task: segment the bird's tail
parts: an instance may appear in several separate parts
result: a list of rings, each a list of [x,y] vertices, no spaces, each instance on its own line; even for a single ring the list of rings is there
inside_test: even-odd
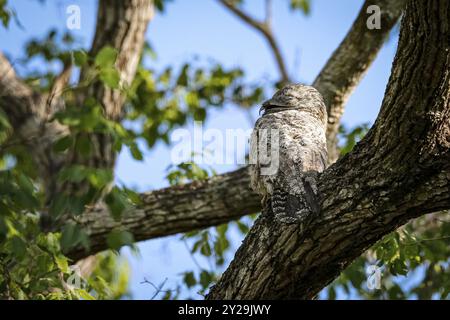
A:
[[[270,201],[271,208],[275,218],[279,221],[285,223],[296,223],[305,222],[319,212],[319,206],[316,197],[308,181],[302,179],[303,184],[302,193],[298,195],[292,194],[280,187],[275,187],[272,195]]]

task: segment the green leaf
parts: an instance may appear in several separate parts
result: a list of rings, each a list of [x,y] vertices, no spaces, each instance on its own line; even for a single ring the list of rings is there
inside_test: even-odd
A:
[[[200,283],[203,288],[206,289],[209,287],[213,280],[213,275],[209,272],[205,270],[203,270],[200,274]]]
[[[105,187],[110,184],[113,180],[113,173],[112,169],[106,168],[108,169],[98,168],[90,168],[86,169],[88,170],[87,178],[91,185],[97,189],[101,189]]]
[[[212,252],[211,253],[211,248],[209,244],[210,243],[206,241],[204,242],[203,243],[203,244],[200,249],[201,254],[202,254],[207,257],[211,256]]]
[[[7,28],[11,17],[11,14],[8,8],[7,7],[7,0],[0,0],[0,20],[5,28]]]
[[[335,286],[331,286],[328,290],[328,299],[331,300],[335,300],[336,298],[336,291],[334,287]]]
[[[122,246],[131,245],[134,243],[134,238],[132,234],[130,232],[117,230],[110,233],[107,237],[107,243],[110,249],[117,250],[121,248]]]
[[[100,71],[100,78],[103,83],[107,86],[113,89],[117,89],[119,88],[120,80],[120,75],[118,71],[116,69],[112,68],[105,68]]]
[[[82,155],[86,157],[88,157],[91,153],[91,142],[88,135],[84,134],[80,134],[77,138],[76,140],[75,149]]]
[[[89,170],[85,167],[81,165],[73,165],[69,167],[67,167],[62,169],[59,174],[59,178],[62,182],[67,181],[74,182],[76,183],[81,182],[86,179],[89,173]]]
[[[78,294],[81,299],[86,300],[94,300],[96,299],[85,290],[81,289],[77,289],[75,290],[77,294]]]
[[[76,50],[78,51],[74,51],[73,54],[74,62],[76,66],[81,67],[87,64],[88,58],[88,56],[86,52],[82,50]]]
[[[244,235],[248,233],[249,231],[249,227],[243,222],[239,220],[237,221],[236,222],[237,226],[240,232]]]
[[[177,80],[177,85],[185,87],[188,85],[188,76],[189,66],[190,65],[186,64],[182,67],[182,69],[179,76]]]
[[[116,61],[118,55],[117,50],[109,46],[107,46],[100,50],[100,51],[95,58],[95,64],[102,69],[107,68],[112,68],[114,65]]]
[[[68,135],[69,136],[64,136],[64,137],[56,141],[53,146],[53,150],[56,152],[63,152],[70,148],[71,147],[73,143],[73,139],[72,137]]]
[[[164,0],[154,0],[155,7],[156,7],[158,11],[163,12],[164,8]]]
[[[107,205],[113,218],[117,221],[120,220],[121,217],[126,208],[127,208],[128,204],[126,193],[121,191],[119,188],[115,187],[108,194],[105,198],[105,202]]]
[[[122,191],[126,196],[131,203],[135,205],[138,205],[142,203],[142,200],[139,194],[136,192],[132,190],[125,187],[124,187]]]
[[[408,270],[407,266],[405,262],[400,260],[395,260],[395,262],[394,263],[390,265],[390,272],[394,275],[403,275],[403,276],[407,275],[408,271]]]
[[[129,145],[130,151],[133,158],[138,161],[142,161],[143,159],[143,155],[141,151],[137,145],[136,143],[132,143],[130,144]]]
[[[19,259],[23,259],[25,256],[27,252],[27,246],[25,242],[19,237],[18,236],[14,236],[8,241],[10,242],[11,250],[14,256],[18,258]]]
[[[199,108],[194,111],[193,117],[195,121],[204,121],[206,118],[206,110],[203,108]]]
[[[188,272],[184,274],[183,280],[187,287],[190,288],[194,287],[197,283],[193,272]]]
[[[68,273],[69,272],[69,268],[68,261],[66,257],[62,255],[59,255],[55,257],[55,261],[59,269],[64,273]]]
[[[369,123],[365,123],[355,127],[350,130],[343,125],[340,126],[339,131],[339,136],[340,140],[344,141],[344,143],[340,145],[340,152],[342,156],[350,152],[354,147],[367,133],[369,129]]]
[[[50,216],[54,217],[58,217],[66,212],[68,201],[67,197],[62,194],[58,194],[53,197],[53,198],[49,208],[49,212]]]
[[[50,255],[46,254],[40,254],[36,259],[36,264],[38,273],[44,274],[50,271],[54,268],[54,264],[53,260]]]
[[[310,0],[291,0],[291,2],[290,6],[292,10],[300,10],[306,15],[308,15],[310,12]]]
[[[85,248],[89,246],[89,241],[88,236],[82,228],[76,224],[72,223],[68,223],[63,227],[62,234],[60,241],[63,251],[67,251],[72,248],[80,244],[84,246]]]

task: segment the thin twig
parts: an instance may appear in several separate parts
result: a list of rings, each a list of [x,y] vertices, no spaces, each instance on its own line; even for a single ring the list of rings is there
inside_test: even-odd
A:
[[[265,24],[271,28],[272,24],[272,0],[266,0],[265,3],[265,9],[266,13],[265,20]]]
[[[403,244],[407,246],[411,245],[415,245],[422,242],[429,242],[434,241],[445,240],[450,239],[450,236],[444,236],[442,237],[431,238],[423,239],[419,239],[413,242]]]
[[[46,108],[47,113],[53,113],[53,107],[57,102],[61,95],[65,92],[71,77],[72,71],[72,63],[64,64],[63,70],[61,72],[55,79],[53,84],[46,98]]]
[[[166,279],[158,286],[157,286],[150,281],[148,280],[144,277],[144,281],[140,282],[140,284],[148,284],[152,286],[155,290],[155,291],[154,295],[150,298],[150,300],[154,300],[158,294],[163,293],[170,293],[176,290],[162,290],[164,286],[168,280],[168,278],[164,278]]]
[[[281,78],[281,82],[285,83],[290,82],[290,78],[287,70],[285,62],[282,55],[281,50],[274,36],[270,26],[271,6],[271,1],[269,0],[266,3],[266,22],[261,22],[251,16],[247,13],[240,9],[229,0],[216,0],[236,16],[253,28],[261,33],[264,37],[268,43],[276,60],[277,65]]]
[[[203,270],[205,269],[203,268],[202,268],[200,264],[196,259],[194,255],[191,251],[187,242],[186,239],[183,239],[183,243],[184,243],[186,249],[190,255],[191,258],[195,265],[196,265],[198,269]]]

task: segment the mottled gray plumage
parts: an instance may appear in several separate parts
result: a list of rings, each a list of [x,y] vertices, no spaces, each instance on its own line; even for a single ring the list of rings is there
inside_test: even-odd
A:
[[[307,221],[306,217],[310,217],[319,210],[316,198],[316,174],[324,170],[327,162],[326,134],[327,117],[326,108],[320,93],[312,87],[301,85],[287,85],[276,93],[271,99],[262,104],[261,111],[265,111],[257,121],[251,138],[250,155],[251,184],[253,189],[263,196],[263,207],[269,207],[279,221],[286,223],[297,223]]]

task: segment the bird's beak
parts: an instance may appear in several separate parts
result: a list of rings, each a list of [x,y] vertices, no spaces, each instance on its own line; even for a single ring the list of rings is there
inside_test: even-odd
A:
[[[263,104],[259,110],[259,115],[261,115],[261,112],[265,111],[265,107],[266,108]]]

